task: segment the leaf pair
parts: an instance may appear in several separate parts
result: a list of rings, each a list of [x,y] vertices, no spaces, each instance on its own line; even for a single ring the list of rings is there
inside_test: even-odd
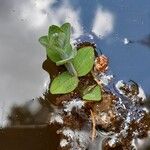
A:
[[[72,63],[77,72],[77,75],[80,77],[85,75],[90,72],[93,66],[94,62],[94,49],[91,47],[86,47],[79,49],[76,56],[72,61]],[[59,75],[52,81],[50,90],[52,94],[63,94],[68,93],[72,91],[76,88],[78,84],[78,80],[77,76],[68,76],[69,72],[68,74],[65,74],[63,73]],[[71,88],[68,88],[68,85],[71,85]],[[73,79],[75,80],[72,80]]]
[[[55,62],[57,66],[61,65],[65,65],[65,68],[66,66],[68,72],[64,72],[57,76],[52,82],[50,88],[50,92],[53,94],[63,94],[68,93],[74,90],[78,85],[79,80],[78,77],[84,76],[90,72],[93,67],[95,55],[94,56],[94,51],[93,47],[89,46],[85,47],[82,48],[77,51],[75,47],[74,49],[70,43],[71,27],[70,23],[65,23],[60,27],[53,25],[49,27],[48,35],[40,37],[39,41],[46,49],[47,54],[48,58]],[[90,92],[90,93],[85,94],[83,98],[89,100],[93,99],[94,100],[100,100],[100,91],[99,87],[95,86]]]
[[[53,81],[51,85],[50,90],[52,94],[61,94],[68,93],[74,90],[77,86],[79,81],[77,77],[76,76],[72,76],[67,72],[63,72],[63,73],[56,77]],[[84,92],[83,95],[83,99],[89,101],[100,101],[101,99],[101,89],[99,85],[94,85],[87,87]]]

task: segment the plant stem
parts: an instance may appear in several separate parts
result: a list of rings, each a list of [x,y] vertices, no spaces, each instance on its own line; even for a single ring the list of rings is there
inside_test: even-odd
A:
[[[77,76],[77,73],[72,63],[73,62],[67,62],[65,65],[65,66],[70,74],[74,76]]]

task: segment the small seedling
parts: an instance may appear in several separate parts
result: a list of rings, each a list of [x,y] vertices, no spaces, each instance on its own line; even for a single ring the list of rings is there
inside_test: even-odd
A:
[[[56,63],[57,66],[62,65],[66,67],[67,71],[64,72],[58,75],[52,82],[50,86],[50,92],[53,94],[64,94],[72,92],[78,85],[79,80],[78,77],[81,77],[86,75],[92,70],[94,63],[95,56],[94,53],[94,49],[92,46],[88,46],[81,48],[77,51],[75,47],[72,46],[70,42],[71,32],[71,25],[68,23],[64,23],[63,25],[59,27],[60,26],[53,25],[49,27],[48,35],[40,37],[39,41],[46,49],[47,55],[50,60]],[[88,100],[98,101],[101,100],[101,92],[100,87],[97,85],[90,90],[84,89],[88,91],[83,95],[83,99]]]

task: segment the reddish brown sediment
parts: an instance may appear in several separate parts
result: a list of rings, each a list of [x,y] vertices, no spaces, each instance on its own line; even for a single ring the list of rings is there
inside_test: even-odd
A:
[[[72,92],[68,94],[60,95],[53,95],[48,92],[45,99],[50,104],[58,108],[52,113],[58,117],[54,122],[54,124],[58,125],[61,121],[60,128],[57,132],[60,136],[60,145],[57,146],[59,150],[69,150],[75,146],[77,146],[73,148],[84,150],[88,147],[90,143],[94,136],[99,136],[99,132],[104,131],[107,133],[112,133],[112,135],[108,135],[103,142],[103,149],[106,150],[118,150],[116,149],[130,150],[133,146],[132,142],[134,138],[139,138],[141,139],[148,136],[148,132],[150,129],[149,117],[149,113],[144,110],[142,105],[141,98],[138,97],[138,93],[136,89],[128,88],[128,85],[126,83],[126,88],[119,89],[125,92],[127,94],[121,95],[119,92],[117,93],[113,91],[107,91],[104,84],[102,84],[101,78],[103,75],[107,75],[108,62],[105,58],[105,62],[96,62],[102,64],[100,70],[95,69],[93,70],[94,74],[90,73],[83,77],[79,77],[79,84],[77,88]],[[96,81],[100,81],[99,83],[102,89],[102,100],[98,102],[89,102],[82,100],[83,91],[87,86],[96,84]],[[58,67],[48,59],[43,63],[43,68],[49,73],[51,80],[65,69],[62,67]],[[91,45],[87,42],[78,45],[77,49],[86,46],[93,46],[95,49],[95,45]],[[85,134],[86,140],[81,141],[82,134]],[[92,125],[93,123],[96,130],[96,135]],[[93,113],[94,115],[94,120],[90,118]],[[56,120],[60,118],[62,120]],[[90,133],[93,131],[93,134]]]
[[[94,71],[99,73],[104,72],[106,72],[108,69],[108,62],[109,64],[108,59],[105,55],[102,55],[98,56],[95,60],[95,64]]]

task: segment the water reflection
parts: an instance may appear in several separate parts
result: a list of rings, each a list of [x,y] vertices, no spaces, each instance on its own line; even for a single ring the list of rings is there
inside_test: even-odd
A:
[[[139,43],[137,44],[141,44],[148,47],[149,49],[150,47],[150,35],[145,36],[144,38],[137,40],[133,40],[126,38],[124,38],[123,43],[126,45],[131,44],[135,43],[133,44]]]
[[[144,38],[138,41],[140,43],[144,45],[149,47],[150,49],[150,35],[149,35]]]
[[[49,82],[49,77],[47,73],[41,69],[42,63],[45,58],[45,53],[38,42],[38,38],[45,33],[46,33],[47,29],[50,24],[59,24],[65,21],[69,21],[73,26],[74,31],[73,38],[74,38],[82,34],[82,28],[79,22],[79,10],[74,10],[68,1],[66,1],[60,5],[59,9],[54,8],[55,0],[50,1],[48,0],[37,0],[19,1],[15,0],[11,1],[6,0],[6,1],[0,0],[0,8],[0,34],[1,32],[0,43],[1,48],[0,51],[0,85],[1,83],[0,92],[0,98],[1,96],[0,105],[1,106],[0,113],[0,126],[4,126],[8,124],[7,116],[10,112],[10,108],[15,104],[19,105],[23,104],[30,99],[41,96],[46,89]]]
[[[8,117],[8,127],[15,126],[19,127],[21,125],[42,125],[47,123],[48,125],[49,120],[49,116],[51,111],[51,107],[50,105],[46,105],[46,101],[41,98],[38,99],[34,100],[32,100],[30,101],[21,106],[14,105],[11,109],[11,111]],[[38,103],[40,99],[41,103],[41,107],[36,111],[33,111],[32,107],[30,106],[32,105],[36,105],[33,103],[37,103],[34,101],[38,101]],[[47,107],[48,106],[50,107]]]
[[[102,9],[104,8],[98,7],[96,11],[95,17],[94,20],[92,29],[93,33],[94,33],[98,36],[102,38],[103,38],[113,32],[114,28],[114,15],[110,12],[107,10]]]
[[[121,79],[134,79],[143,86],[147,93],[150,92],[149,82],[150,84],[150,71],[146,68],[150,68],[149,51],[143,51],[147,48],[135,45],[128,47],[123,44],[122,39],[126,37],[129,38],[129,43],[137,42],[150,47],[150,35],[143,39],[141,37],[149,33],[148,18],[150,8],[148,0],[142,2],[138,1],[137,2],[145,11],[140,10],[131,2],[126,3],[122,1],[114,2],[107,1],[105,0],[100,2],[96,1],[88,1],[70,0],[59,1],[53,0],[29,0],[25,1],[21,0],[0,0],[0,80],[0,126],[13,125],[34,124],[38,124],[47,122],[49,111],[48,109],[42,106],[37,102],[36,97],[40,97],[46,90],[50,81],[47,73],[42,68],[42,64],[46,57],[42,48],[38,42],[38,38],[45,33],[46,34],[48,26],[52,24],[61,24],[66,21],[70,22],[73,27],[73,35],[72,40],[77,39],[77,41],[88,40],[96,43],[99,49],[100,49],[110,57],[112,71]],[[142,63],[139,61],[141,57],[145,59]],[[143,40],[133,41],[131,39],[141,39]],[[49,103],[42,100],[42,104]],[[30,101],[30,99],[34,99],[34,101]],[[143,22],[140,21],[142,17]],[[138,20],[137,16],[140,16]]]

